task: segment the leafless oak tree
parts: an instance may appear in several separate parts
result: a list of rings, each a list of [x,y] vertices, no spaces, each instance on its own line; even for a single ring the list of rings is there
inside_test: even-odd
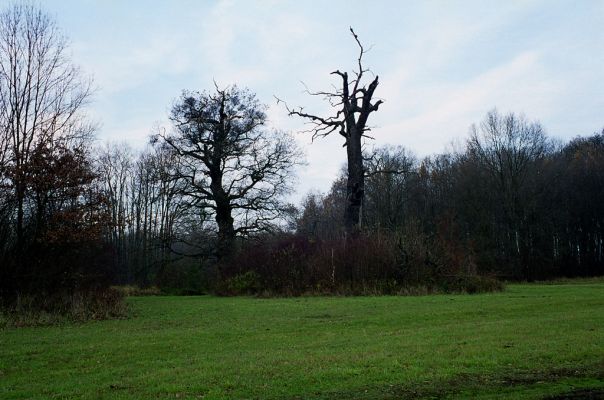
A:
[[[185,92],[173,108],[171,114],[174,129],[172,134],[159,134],[163,142],[181,157],[180,168],[176,177],[188,181],[188,193],[197,207],[208,210],[214,215],[218,230],[217,257],[221,259],[231,254],[235,237],[263,229],[282,214],[282,197],[290,188],[292,168],[301,162],[301,155],[292,138],[284,133],[268,130],[264,104],[260,104],[253,93],[235,86],[224,89],[216,88],[215,92],[191,93]]]
[[[357,69],[349,76],[348,72],[337,70],[331,73],[341,78],[341,86],[333,91],[321,91],[315,92],[307,91],[311,95],[324,97],[336,111],[334,115],[325,117],[305,112],[302,107],[292,109],[285,105],[290,115],[300,117],[306,120],[310,126],[313,140],[318,137],[324,137],[334,132],[338,132],[345,140],[345,145],[347,152],[347,191],[344,221],[347,233],[351,234],[358,231],[365,188],[365,176],[362,147],[364,138],[370,129],[367,124],[368,119],[371,113],[377,111],[383,100],[373,101],[374,93],[378,85],[378,76],[374,76],[368,85],[363,83],[363,78],[371,72],[363,66],[363,57],[366,51],[354,30],[349,28],[359,48],[358,63]]]

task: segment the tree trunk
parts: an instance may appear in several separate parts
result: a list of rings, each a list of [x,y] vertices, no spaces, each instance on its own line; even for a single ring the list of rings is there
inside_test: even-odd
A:
[[[210,188],[215,201],[216,209],[215,219],[218,226],[218,241],[216,251],[216,255],[219,261],[225,260],[232,254],[235,237],[234,220],[232,216],[232,208],[227,194],[222,186],[222,175],[221,170],[217,169],[211,173],[211,183]],[[219,162],[215,164],[220,165]]]
[[[356,235],[360,229],[360,225],[361,209],[364,196],[364,177],[363,162],[361,144],[361,136],[355,132],[352,132],[347,141],[347,154],[348,166],[347,189],[347,196],[344,217],[345,228],[347,235]]]
[[[17,182],[16,185],[17,215],[16,238],[17,239],[16,246],[18,265],[21,261],[21,257],[24,246],[24,211],[25,191],[21,182]]]
[[[216,220],[218,227],[218,242],[216,254],[219,261],[223,260],[232,254],[235,236],[234,224],[234,220],[231,214],[231,210],[229,204],[224,204],[220,205],[217,205],[216,216]]]

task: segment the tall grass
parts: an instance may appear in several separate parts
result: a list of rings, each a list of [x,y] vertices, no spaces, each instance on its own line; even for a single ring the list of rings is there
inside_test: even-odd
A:
[[[117,290],[110,288],[99,289],[81,290],[70,292],[65,291],[53,293],[45,293],[22,295],[18,295],[9,302],[5,300],[2,305],[0,315],[0,326],[25,326],[48,325],[70,321],[98,320],[125,317],[127,313],[127,306],[124,300],[124,294]]]

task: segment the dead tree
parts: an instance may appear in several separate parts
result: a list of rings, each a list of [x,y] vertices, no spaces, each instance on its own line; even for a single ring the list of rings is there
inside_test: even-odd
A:
[[[352,28],[349,28],[359,48],[358,66],[351,76],[346,72],[338,70],[330,73],[341,77],[341,86],[331,91],[307,92],[311,95],[324,97],[336,111],[334,115],[324,117],[308,113],[302,108],[291,109],[286,105],[289,115],[301,117],[309,122],[313,140],[318,137],[324,137],[334,132],[338,132],[345,140],[344,146],[347,152],[347,192],[344,216],[345,229],[348,234],[354,234],[359,230],[360,226],[361,209],[364,196],[365,173],[363,163],[363,156],[362,147],[364,138],[370,129],[366,124],[371,113],[378,110],[383,101],[379,100],[373,102],[374,93],[378,85],[378,75],[374,77],[368,85],[363,84],[363,77],[371,71],[363,67],[362,58],[366,52],[357,35]]]

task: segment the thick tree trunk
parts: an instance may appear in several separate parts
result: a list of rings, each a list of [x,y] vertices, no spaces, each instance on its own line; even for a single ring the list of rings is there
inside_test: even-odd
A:
[[[359,232],[360,228],[361,209],[364,196],[364,177],[363,162],[361,144],[361,136],[354,131],[347,140],[347,154],[348,166],[347,189],[347,194],[344,218],[345,227],[347,235],[355,235]]]
[[[211,173],[212,182],[210,188],[215,201],[216,209],[215,219],[218,226],[218,241],[216,251],[216,255],[219,261],[223,261],[233,253],[233,248],[235,240],[234,218],[232,216],[232,208],[227,194],[222,185],[222,175],[221,170],[217,169]]]
[[[219,261],[224,260],[232,254],[235,240],[234,220],[231,214],[231,207],[227,204],[217,205],[216,214],[216,220],[218,227],[218,242],[216,252],[217,257]]]

